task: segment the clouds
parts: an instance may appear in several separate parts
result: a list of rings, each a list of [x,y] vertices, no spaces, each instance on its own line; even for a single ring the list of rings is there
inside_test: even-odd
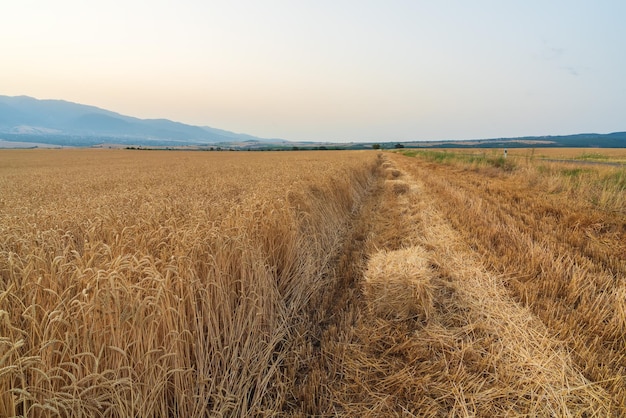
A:
[[[534,55],[536,59],[546,63],[556,70],[573,76],[580,76],[580,68],[569,63],[567,51],[564,47],[554,46],[549,43],[547,39],[542,39],[542,45],[538,53]]]
[[[573,76],[578,76],[580,73],[578,69],[572,66],[560,66],[559,68],[564,71]]]
[[[543,47],[541,52],[537,56],[541,59],[549,61],[554,61],[558,60],[562,58],[565,51],[565,49],[561,47],[556,47],[549,45],[547,41],[542,39]]]

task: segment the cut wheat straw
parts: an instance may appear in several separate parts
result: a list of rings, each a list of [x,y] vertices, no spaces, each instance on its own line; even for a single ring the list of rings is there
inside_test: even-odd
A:
[[[403,320],[414,318],[425,320],[432,314],[433,306],[433,287],[431,283],[432,274],[425,251],[418,246],[395,251],[381,251],[373,255],[369,261],[364,277],[363,290],[370,312],[383,318]]]

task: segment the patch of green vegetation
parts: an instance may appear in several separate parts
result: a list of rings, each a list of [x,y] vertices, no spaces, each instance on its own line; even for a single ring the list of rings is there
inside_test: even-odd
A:
[[[515,165],[512,159],[508,159],[503,156],[498,156],[500,157],[492,157],[487,159],[487,163],[492,166],[498,168],[502,169],[505,171],[512,171],[515,167]]]
[[[406,156],[423,158],[430,161],[442,164],[449,164],[454,162],[468,164],[476,166],[492,166],[507,171],[512,171],[516,165],[512,159],[508,159],[503,156],[494,154],[486,155],[485,153],[479,154],[459,153],[447,151],[423,150],[404,150],[399,152]]]
[[[595,153],[584,153],[579,156],[574,158],[574,159],[579,160],[608,160],[609,156],[603,154]]]
[[[465,155],[463,156],[462,161],[464,161],[472,164],[481,165],[488,163],[489,159],[486,155],[482,154],[476,154],[474,155]]]
[[[581,174],[586,173],[593,171],[594,170],[589,169],[579,168],[573,168],[569,169],[562,169],[560,170],[560,174],[567,177],[579,177]]]
[[[415,157],[417,154],[418,156],[419,151],[415,150],[402,150],[404,151],[399,151],[400,154],[410,157]]]
[[[406,156],[413,157],[418,157],[426,159],[433,162],[442,163],[456,159],[458,159],[458,154],[452,152],[444,151],[422,150],[401,150],[400,153]]]
[[[427,151],[425,155],[427,159],[439,163],[448,163],[460,159],[459,155],[455,153],[444,151]]]

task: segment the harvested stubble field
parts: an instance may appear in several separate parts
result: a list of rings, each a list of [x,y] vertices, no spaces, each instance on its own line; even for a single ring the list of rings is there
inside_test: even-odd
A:
[[[626,204],[626,176],[621,168],[561,165],[530,159],[440,157],[435,152],[402,154],[366,152],[205,153],[108,150],[1,151],[0,156],[0,416],[82,417],[269,416],[616,416],[626,415]]]

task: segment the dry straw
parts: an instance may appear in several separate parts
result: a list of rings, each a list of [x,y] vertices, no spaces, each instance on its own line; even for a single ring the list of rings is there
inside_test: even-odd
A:
[[[560,414],[601,416],[625,414],[626,401],[624,388],[623,355],[626,340],[619,330],[623,329],[623,286],[614,278],[626,274],[626,265],[619,261],[624,241],[623,218],[605,211],[599,199],[595,208],[588,203],[589,193],[570,192],[592,187],[589,179],[579,178],[579,186],[572,183],[547,195],[542,189],[546,182],[565,184],[576,172],[569,165],[547,172],[543,162],[533,162],[513,172],[468,169],[462,165],[432,165],[411,159],[394,156],[394,161],[424,184],[417,196],[425,193],[441,219],[457,230],[466,248],[473,248],[484,265],[506,276],[501,280],[515,299],[505,303],[491,297],[483,297],[482,303],[494,309],[487,317],[498,326],[507,343],[505,350],[542,367],[542,374],[534,374],[534,369],[519,365],[520,370],[528,370],[538,388],[532,392],[565,396],[546,403]],[[465,291],[477,298],[490,292],[470,277],[476,276],[467,269],[470,256],[457,261],[449,251],[451,239],[447,237],[445,251],[432,251],[440,257],[437,261],[447,276],[463,278],[459,283],[469,283]],[[538,336],[526,341],[523,322],[536,325],[532,328],[545,327],[545,331],[532,331]],[[425,241],[436,242],[437,228],[426,227],[423,231]],[[565,364],[561,372],[545,364]],[[517,301],[527,310],[510,310]],[[502,316],[520,319],[510,324]],[[497,279],[491,287],[498,290]],[[559,336],[555,341],[550,335]]]
[[[601,193],[582,180],[582,190],[565,179],[545,180],[531,166],[504,173],[495,168],[421,165],[418,160],[372,153],[188,153],[88,150],[2,152],[0,171],[0,416],[74,417],[177,416],[624,416],[624,286],[617,278],[625,276],[623,213],[613,214],[624,202],[619,173],[603,172]],[[537,192],[544,184],[551,184],[551,195]]]
[[[90,150],[3,152],[0,157],[8,162],[0,165],[0,278],[0,416],[133,416],[170,417],[275,415],[288,404],[294,381],[284,364],[298,348],[299,335],[293,331],[308,321],[307,308],[312,297],[327,283],[331,267],[353,213],[358,210],[380,162],[374,153],[187,153]]]
[[[430,268],[426,252],[421,247],[412,247],[395,251],[381,251],[373,255],[369,261],[364,275],[363,290],[369,311],[375,315],[388,319],[405,320],[415,318],[423,321],[428,320],[433,310],[433,297],[434,289],[431,282],[433,274]]]
[[[392,180],[395,179],[399,178],[401,175],[402,174],[400,170],[393,168],[388,168],[385,170],[387,178]]]
[[[510,298],[504,287],[502,278],[489,272],[482,264],[477,254],[470,251],[458,234],[433,205],[433,195],[413,180],[412,187],[418,190],[405,198],[387,201],[405,223],[419,223],[423,227],[409,230],[420,234],[413,240],[422,242],[422,246],[376,253],[369,262],[364,285],[365,298],[368,308],[388,307],[383,314],[363,321],[355,333],[356,343],[349,344],[345,368],[340,372],[348,377],[343,384],[335,383],[345,391],[355,390],[358,384],[367,394],[359,404],[350,403],[348,396],[342,397],[342,405],[349,414],[366,414],[373,410],[378,415],[459,416],[611,416],[619,410],[599,384],[591,382],[582,376],[571,355],[536,316]],[[403,272],[419,272],[430,271],[429,286],[432,303],[427,322],[411,321],[398,322],[390,312],[398,312],[411,305],[405,301],[402,305],[381,304],[386,294],[384,288],[376,287],[373,293],[368,286],[369,275],[379,278],[388,277],[390,283]],[[418,261],[404,263],[418,253]],[[411,212],[410,207],[421,207],[420,212]],[[406,299],[407,292],[393,299]],[[428,253],[421,248],[428,244]]]
[[[408,193],[410,190],[410,185],[407,183],[403,181],[394,181],[392,186],[392,190],[395,194],[399,195]]]

